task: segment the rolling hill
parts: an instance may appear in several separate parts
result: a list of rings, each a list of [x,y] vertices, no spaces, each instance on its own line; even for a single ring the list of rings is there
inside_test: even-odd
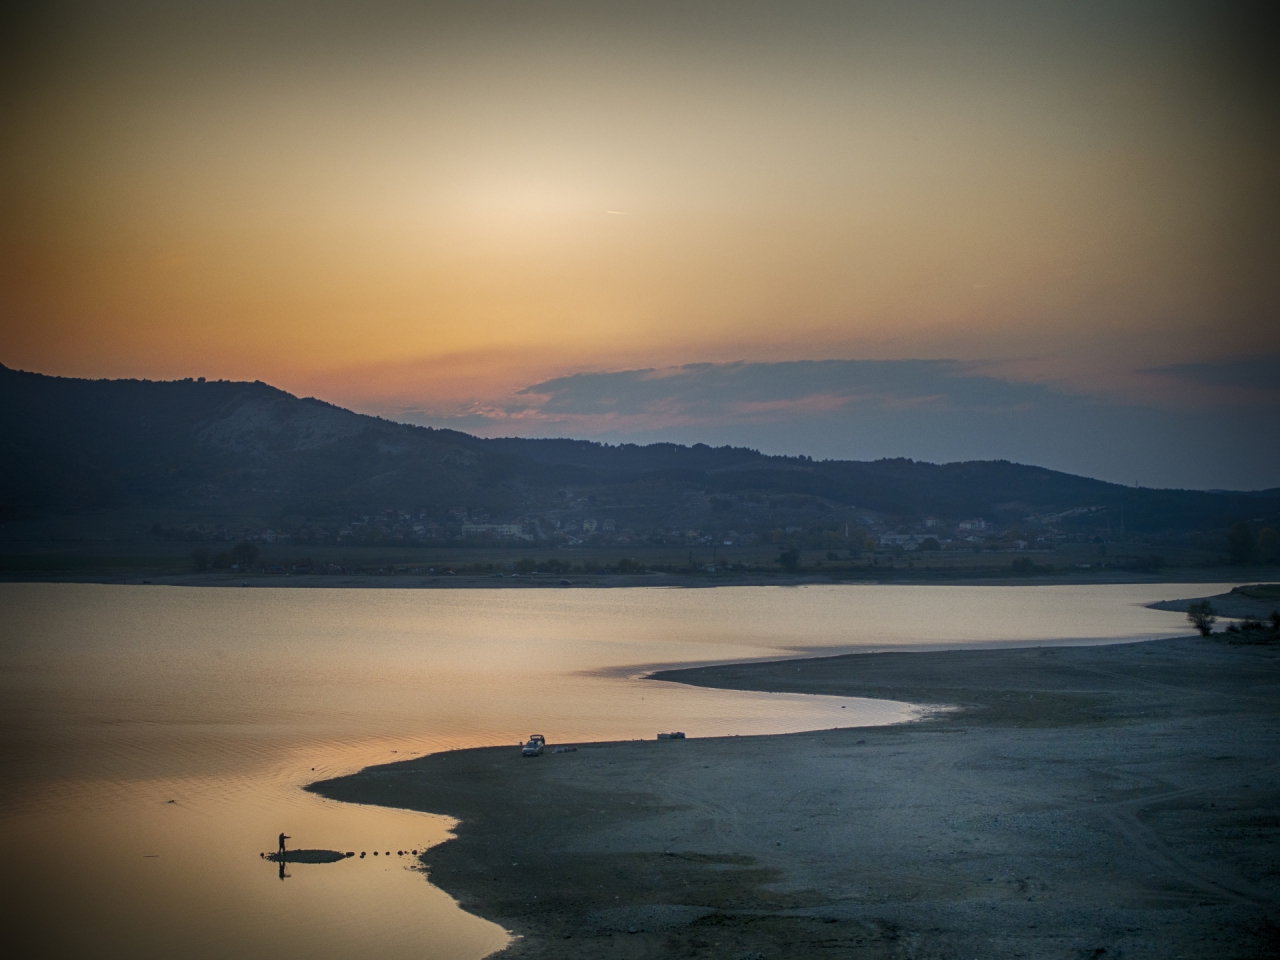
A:
[[[454,506],[485,510],[496,518],[544,515],[578,499],[602,505],[636,530],[735,520],[739,526],[796,523],[853,510],[894,523],[912,523],[928,515],[950,521],[976,516],[1007,524],[1052,516],[1054,524],[1123,524],[1132,532],[1219,530],[1237,520],[1280,517],[1280,489],[1248,492],[1137,489],[1002,460],[935,464],[901,459],[866,462],[767,456],[751,449],[663,444],[614,446],[575,440],[483,439],[459,432],[411,426],[352,412],[312,398],[299,398],[261,382],[90,380],[53,377],[0,367],[0,509],[9,521],[141,507],[205,518],[213,515],[298,516],[312,520],[403,508],[424,516],[442,516]]]

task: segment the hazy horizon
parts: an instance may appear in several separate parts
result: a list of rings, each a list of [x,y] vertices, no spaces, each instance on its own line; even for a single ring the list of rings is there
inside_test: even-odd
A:
[[[915,361],[824,361],[820,363],[695,365],[673,371],[627,371],[579,375],[529,387],[503,416],[469,414],[438,418],[415,411],[363,413],[411,425],[456,430],[486,439],[509,438],[586,440],[607,445],[668,443],[751,449],[769,456],[808,457],[819,460],[873,460],[902,458],[938,464],[1002,460],[1050,469],[1138,488],[1261,491],[1276,488],[1265,484],[1237,488],[1173,483],[1148,483],[1053,463],[1075,454],[1083,463],[1089,449],[1099,447],[1104,457],[1127,437],[1099,437],[1089,424],[1099,411],[1081,398],[1058,397],[1036,385],[1011,385],[953,364]],[[946,441],[949,429],[984,404],[1003,429],[989,448],[962,450]],[[1187,430],[1186,417],[1147,420],[1147,453],[1178,467],[1183,448],[1165,450],[1159,430]],[[949,382],[950,395],[933,396],[930,404],[903,403],[901,380]],[[793,415],[781,421],[756,415],[762,407],[767,414],[772,404],[742,398],[763,392],[778,394],[789,387],[801,396],[780,403],[786,413],[810,413],[803,423]],[[1042,458],[1009,454],[1020,446],[1035,453],[1033,438],[1048,423],[1076,430],[1070,438],[1057,433],[1039,447]],[[655,402],[668,414],[674,401],[687,411],[678,426],[652,425],[649,413]],[[851,393],[840,375],[850,368],[870,372],[864,393]],[[823,441],[822,432],[840,430],[837,440],[856,444],[853,456]],[[1200,443],[1222,439],[1202,422]],[[1259,462],[1266,470],[1272,450],[1259,447]],[[908,438],[910,453],[894,446],[894,437]]]

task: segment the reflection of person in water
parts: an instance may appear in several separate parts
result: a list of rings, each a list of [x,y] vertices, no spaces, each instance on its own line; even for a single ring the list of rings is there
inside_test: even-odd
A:
[[[282,858],[286,852],[286,846],[285,841],[292,838],[282,832],[279,836],[279,846],[278,853]]]
[[[279,878],[282,882],[288,875],[285,871],[285,862],[282,858],[279,862],[278,872],[279,870]]]

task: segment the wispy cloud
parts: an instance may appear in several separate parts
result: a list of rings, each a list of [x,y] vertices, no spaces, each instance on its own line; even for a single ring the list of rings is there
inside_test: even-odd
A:
[[[914,409],[953,410],[962,409],[1011,410],[1044,400],[1050,393],[1043,385],[1011,382],[977,372],[968,364],[943,360],[869,361],[863,359],[762,363],[692,364],[671,368],[576,374],[535,384],[520,391],[510,409],[536,409],[539,416],[553,422],[595,417],[633,418],[652,426],[675,422],[715,424],[785,422],[799,415],[831,414],[840,411],[868,413]]]
[[[1189,409],[1070,393],[1049,384],[1002,378],[985,366],[951,360],[825,360],[766,363],[741,362],[581,373],[540,381],[496,402],[459,405],[446,410],[403,409],[396,413],[402,419],[492,436],[571,436],[613,442],[701,442],[750,446],[769,452],[853,459],[903,456],[940,462],[971,459],[1010,459],[1123,482],[1163,486],[1258,488],[1280,485],[1280,408],[1266,381],[1267,361],[1208,363],[1145,372],[1171,388],[1184,389],[1195,382],[1218,400]]]
[[[1197,397],[1202,397],[1211,402],[1245,405],[1267,405],[1280,408],[1280,354],[1265,354],[1257,356],[1216,361],[1185,363],[1145,369],[1141,373],[1168,381],[1184,391],[1191,389]]]

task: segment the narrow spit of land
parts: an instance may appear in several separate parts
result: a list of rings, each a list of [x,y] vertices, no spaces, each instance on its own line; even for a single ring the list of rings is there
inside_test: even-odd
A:
[[[423,855],[433,881],[471,909],[520,935],[503,957],[873,957],[1254,958],[1280,954],[1280,649],[1196,638],[1093,647],[871,654],[663,672],[658,678],[714,687],[864,696],[958,707],[915,724],[773,737],[587,744],[575,752],[521,760],[514,748],[458,751],[375,768],[310,788],[328,797],[450,814],[460,819],[457,838]]]
[[[1208,601],[1216,613],[1226,618],[1253,618],[1261,620],[1269,619],[1274,611],[1280,610],[1280,583],[1261,583],[1236,587],[1227,593],[1204,597],[1155,602],[1149,605],[1154,609],[1177,612],[1187,612],[1193,603]]]

